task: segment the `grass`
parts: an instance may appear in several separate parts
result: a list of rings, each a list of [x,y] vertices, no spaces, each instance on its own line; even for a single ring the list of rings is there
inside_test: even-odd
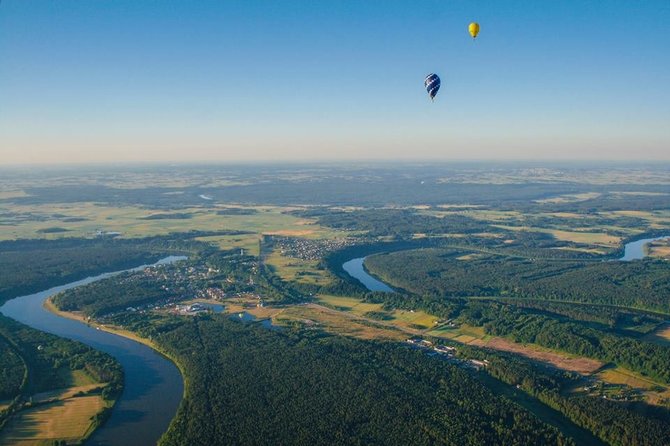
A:
[[[341,335],[369,340],[373,339],[380,340],[390,340],[399,341],[404,340],[407,336],[404,332],[379,324],[372,324],[365,321],[350,313],[341,312],[323,307],[311,305],[305,305],[303,306],[295,306],[289,307],[273,318],[273,321],[282,324],[298,323],[306,327],[312,327],[324,330],[332,334]]]
[[[365,313],[373,311],[384,311],[382,305],[383,304],[369,303],[363,302],[362,300],[357,298],[329,295],[318,295],[317,297],[320,302],[327,305],[350,312],[359,316],[363,316]]]
[[[24,191],[22,190],[0,190],[0,200],[15,198],[25,197],[29,195]]]
[[[534,201],[541,204],[550,203],[555,204],[564,203],[568,203],[584,201],[597,198],[601,196],[601,193],[593,192],[587,192],[589,193],[574,194],[570,194],[560,195],[555,197],[539,200]]]
[[[372,312],[388,313],[389,317],[385,322],[389,322],[401,329],[428,329],[434,326],[438,318],[423,311],[414,311],[397,309],[389,312],[384,310],[382,304],[368,303],[356,298],[327,295],[318,295],[319,302],[342,311],[348,312],[359,317],[367,317],[366,314]]]
[[[572,231],[524,226],[492,225],[496,227],[512,231],[525,231],[545,233],[553,235],[557,240],[564,241],[568,241],[576,243],[608,247],[613,248],[618,246],[622,237],[615,236],[600,232]]]
[[[217,215],[218,207],[195,207],[178,210],[179,212],[193,215],[188,219],[167,219],[145,220],[146,217],[157,212],[134,206],[117,207],[100,205],[93,203],[58,203],[42,205],[14,205],[10,208],[0,205],[0,211],[11,211],[14,215],[3,219],[3,229],[0,233],[0,240],[31,238],[90,237],[99,230],[109,232],[120,232],[124,238],[132,238],[166,234],[193,230],[208,231],[219,231],[223,230],[246,231],[256,234],[269,234],[288,235],[316,239],[330,238],[343,235],[343,232],[322,227],[310,219],[299,218],[286,213],[290,208],[267,206],[254,207],[259,212],[249,215]],[[242,237],[237,240],[233,238],[222,238],[212,242],[225,244],[243,244],[250,247],[251,237]],[[56,226],[66,229],[68,232],[40,232]],[[80,221],[70,221],[74,217]],[[61,216],[54,218],[56,214]]]
[[[647,245],[649,256],[657,258],[670,258],[670,239],[663,239],[665,240],[660,240],[650,243]]]
[[[63,440],[77,442],[86,436],[92,424],[92,418],[105,407],[105,403],[101,396],[83,396],[62,400],[54,403],[42,405],[22,411],[13,418],[3,431],[0,437],[0,443],[6,444],[29,445],[50,444],[56,440]]]
[[[281,255],[278,251],[274,251],[264,259],[266,264],[270,265],[281,278],[286,281],[293,281],[298,283],[320,285],[326,285],[332,281],[332,277],[328,271],[318,269],[318,260],[305,260]]]
[[[38,445],[45,444],[51,444],[58,439],[78,444],[90,434],[94,425],[94,417],[105,408],[110,406],[112,402],[105,401],[100,395],[80,395],[82,393],[101,388],[107,385],[94,380],[85,370],[72,370],[64,367],[58,371],[66,387],[50,390],[32,395],[31,400],[34,405],[25,407],[12,417],[0,435],[0,444]]]
[[[234,235],[216,236],[198,237],[196,240],[210,243],[222,250],[227,250],[236,248],[243,249],[248,253],[257,257],[259,253],[259,234],[244,234],[242,235]]]
[[[645,399],[650,404],[661,404],[670,399],[670,389],[666,386],[629,370],[619,367],[614,367],[603,370],[595,375],[599,379],[609,384],[624,385],[641,392]]]

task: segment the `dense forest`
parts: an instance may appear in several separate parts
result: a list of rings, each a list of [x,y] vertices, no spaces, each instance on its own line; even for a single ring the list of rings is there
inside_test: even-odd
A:
[[[366,259],[366,267],[372,272],[391,284],[417,294],[446,297],[495,296],[571,301],[630,307],[670,313],[670,270],[664,260],[645,260],[629,262],[611,261],[607,262],[555,261],[543,259],[512,257],[472,251],[449,249],[421,249],[400,251],[372,256]]]
[[[571,444],[568,440],[524,410],[493,394],[468,373],[443,361],[437,361],[421,353],[396,344],[365,342],[313,332],[276,331],[228,320],[226,316],[206,316],[145,326],[162,347],[179,360],[189,376],[187,396],[169,430],[162,440],[162,445],[269,444],[431,444],[472,445],[491,444],[524,445]]]

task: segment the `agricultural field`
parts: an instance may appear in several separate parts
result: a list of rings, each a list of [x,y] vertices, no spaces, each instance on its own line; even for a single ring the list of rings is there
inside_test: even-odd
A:
[[[257,234],[268,234],[291,235],[314,239],[331,237],[342,233],[319,226],[313,219],[299,218],[288,213],[292,208],[262,206],[253,208],[256,212],[249,214],[229,215],[225,213],[229,206],[215,207],[198,207],[181,209],[177,212],[158,211],[134,206],[115,207],[92,203],[58,203],[39,205],[0,205],[3,229],[0,233],[0,240],[39,238],[51,239],[65,237],[91,237],[102,233],[117,234],[124,238],[134,238],[192,231],[242,231]],[[249,246],[251,237],[238,239],[230,238],[215,239],[211,242],[224,246]]]
[[[655,258],[666,259],[670,259],[670,239],[663,240],[659,240],[654,242],[649,243],[646,247],[649,256]]]
[[[670,401],[670,388],[666,385],[664,385],[626,369],[621,367],[608,367],[595,374],[594,377],[606,383],[614,385],[621,385],[633,390],[635,392],[640,394],[644,401],[653,405],[667,405]]]
[[[65,441],[69,444],[80,444],[100,423],[100,415],[113,406],[123,384],[123,375],[120,364],[109,356],[78,343],[40,332],[0,315],[0,338],[10,341],[24,362],[13,365],[3,357],[3,366],[16,368],[19,374],[25,366],[29,377],[20,388],[6,389],[12,391],[12,401],[5,404],[13,409],[9,412],[0,413],[0,444],[51,445],[59,441]]]
[[[0,443],[20,445],[43,445],[52,444],[56,441],[63,441],[76,443],[89,434],[93,425],[92,419],[106,407],[104,400],[99,396],[93,395],[59,399],[58,401],[23,410],[10,421],[0,435]]]
[[[254,256],[259,256],[259,245],[260,239],[259,234],[253,233],[245,234],[208,236],[194,238],[195,240],[205,242],[213,245],[222,250],[238,249],[242,249]]]
[[[603,194],[596,192],[585,192],[587,193],[575,194],[568,194],[534,201],[537,203],[543,204],[548,203],[554,204],[561,203],[571,203],[585,201],[594,199],[599,197]]]
[[[332,276],[327,270],[318,268],[319,260],[305,260],[293,257],[284,256],[275,249],[273,252],[265,257],[265,263],[270,266],[279,277],[286,281],[293,281],[297,283],[324,286],[332,282]]]
[[[495,227],[511,231],[523,231],[543,233],[552,235],[556,240],[573,242],[580,244],[599,246],[610,248],[616,248],[620,246],[621,237],[614,236],[603,232],[569,231],[564,230],[540,228],[536,227],[499,225],[492,225]]]

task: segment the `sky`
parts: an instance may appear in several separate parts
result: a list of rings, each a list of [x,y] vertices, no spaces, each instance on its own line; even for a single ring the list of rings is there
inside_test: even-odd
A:
[[[556,1],[518,0],[393,0],[267,1],[245,0],[2,0],[0,7],[0,164],[210,161],[411,160],[548,160],[561,159],[670,161],[670,0],[568,0]],[[422,85],[425,75],[435,72],[442,78],[442,88],[432,103]],[[480,35],[474,42],[466,30],[471,20],[481,23]]]

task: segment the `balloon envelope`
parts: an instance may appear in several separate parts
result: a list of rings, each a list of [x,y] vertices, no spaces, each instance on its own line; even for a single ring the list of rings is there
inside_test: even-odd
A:
[[[470,23],[468,30],[473,39],[476,38],[478,34],[480,29],[480,25],[478,23],[474,22]]]
[[[438,75],[432,73],[425,77],[424,85],[428,93],[429,97],[433,100],[439,90],[441,85],[441,81]]]

